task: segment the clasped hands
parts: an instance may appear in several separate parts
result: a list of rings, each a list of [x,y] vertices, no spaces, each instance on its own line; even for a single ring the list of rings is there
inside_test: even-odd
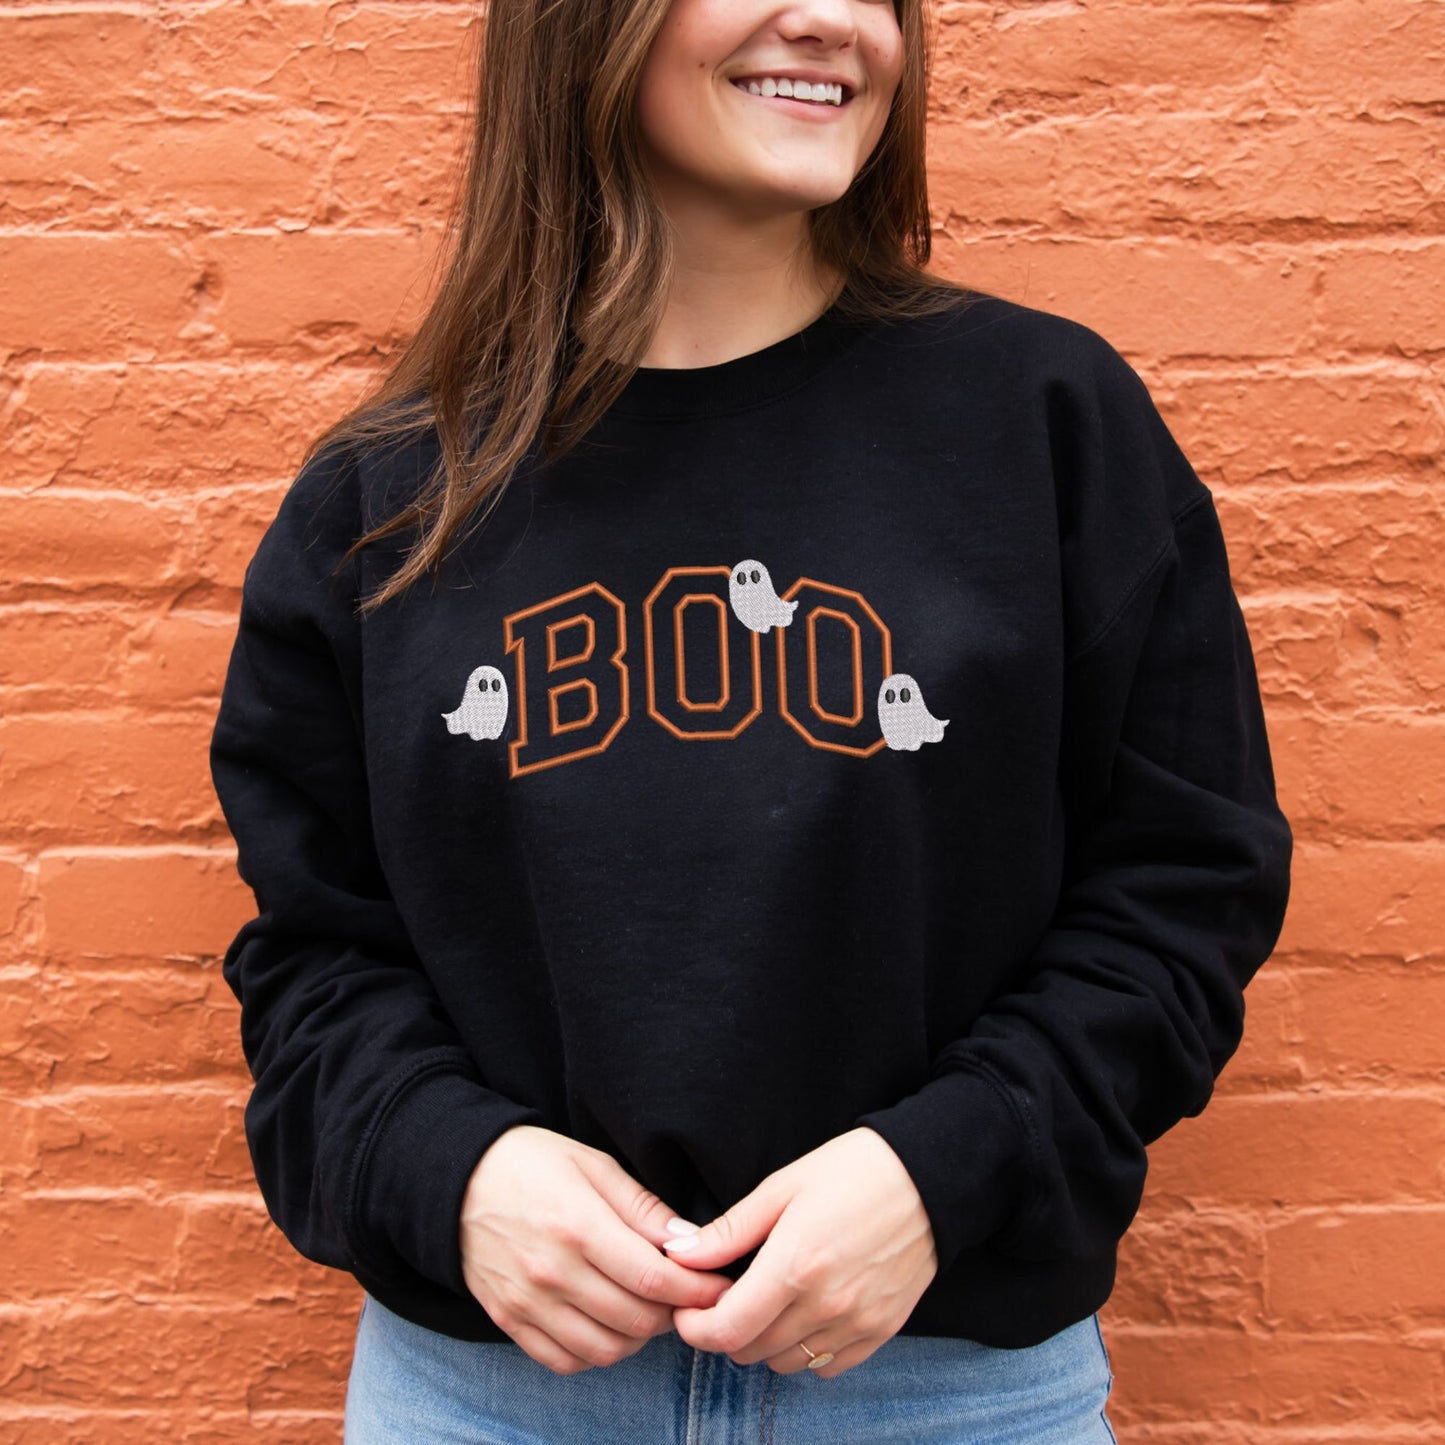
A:
[[[835,1358],[812,1372],[827,1379],[858,1365],[897,1333],[937,1271],[937,1258],[930,1222],[911,1178],[892,1147],[874,1130],[860,1126],[830,1140],[762,1180],[753,1191],[695,1233],[680,1235],[662,1246],[670,1257],[695,1268],[714,1269],[761,1245],[753,1262],[710,1308],[680,1307],[673,1309],[674,1329],[693,1348],[725,1354],[742,1366],[764,1361],[781,1374],[809,1367],[800,1340],[817,1355],[830,1350]]]
[[[607,1153],[541,1126],[517,1125],[503,1132],[485,1151],[468,1179],[459,1222],[459,1246],[464,1283],[494,1322],[531,1356],[561,1375],[616,1363],[673,1329],[693,1348],[722,1353],[744,1366],[764,1360],[780,1374],[809,1366],[800,1344],[835,1357],[813,1373],[828,1379],[860,1363],[898,1331],[938,1269],[931,1224],[909,1173],[882,1135],[866,1127],[853,1128],[769,1175],[724,1213],[689,1235],[677,1235],[674,1212]],[[755,1248],[758,1254],[735,1282],[716,1270]]]

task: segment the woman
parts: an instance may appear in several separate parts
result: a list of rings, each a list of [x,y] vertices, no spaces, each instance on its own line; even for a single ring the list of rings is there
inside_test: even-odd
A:
[[[1085,1441],[1113,1439],[1104,1408],[1111,1378],[1096,1317],[1145,1179],[1145,1145],[1203,1104],[1242,1032],[1243,987],[1274,946],[1285,903],[1291,834],[1277,807],[1254,670],[1211,500],[1118,352],[1080,324],[930,279],[923,162],[925,26],[920,0],[491,0],[454,254],[426,320],[375,398],[317,440],[247,571],[239,632],[212,743],[213,776],[259,909],[225,957],[254,1079],[247,1133],[271,1214],[303,1255],[351,1272],[366,1289],[348,1395],[347,1440]]]

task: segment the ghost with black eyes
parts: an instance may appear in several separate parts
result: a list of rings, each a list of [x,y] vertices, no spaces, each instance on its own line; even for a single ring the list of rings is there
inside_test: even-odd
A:
[[[454,711],[442,714],[451,734],[467,734],[472,740],[494,739],[500,736],[505,726],[508,713],[508,690],[502,673],[495,667],[483,665],[474,669],[468,678],[460,704]]]
[[[885,678],[879,689],[877,707],[879,723],[889,749],[916,751],[922,744],[940,741],[949,720],[934,718],[927,709],[916,681],[909,674],[895,673]]]
[[[744,625],[758,633],[766,633],[774,626],[788,626],[798,604],[796,600],[783,600],[777,596],[767,568],[755,559],[746,559],[733,567],[730,577],[730,604],[733,612]]]

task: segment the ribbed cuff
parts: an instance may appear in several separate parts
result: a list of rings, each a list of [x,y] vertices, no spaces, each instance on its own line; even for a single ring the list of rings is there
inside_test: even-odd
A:
[[[468,1294],[462,1269],[459,1230],[463,1199],[469,1178],[485,1150],[506,1130],[518,1124],[546,1125],[539,1111],[513,1102],[460,1073],[439,1069],[421,1074],[395,1098],[379,1122],[354,1187],[351,1218],[362,1239],[385,1238],[404,1262],[427,1278],[463,1296]]]
[[[854,1125],[872,1128],[890,1144],[911,1176],[931,1222],[941,1275],[965,1248],[978,1245],[1017,1219],[1028,1204],[1032,1147],[1024,1117],[1004,1095],[1004,1086],[970,1069],[941,1075],[896,1105],[860,1116]]]

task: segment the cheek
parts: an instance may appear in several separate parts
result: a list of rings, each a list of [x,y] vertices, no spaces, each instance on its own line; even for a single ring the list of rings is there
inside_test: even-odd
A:
[[[862,43],[868,58],[869,67],[879,87],[887,92],[891,99],[902,76],[904,56],[902,35],[896,24],[891,21],[882,23],[868,36],[863,38]]]
[[[870,153],[881,137],[893,108],[897,102],[897,92],[902,73],[901,48],[890,47],[887,40],[879,42],[879,49],[871,51],[869,72],[872,77],[877,105],[869,118],[867,146]]]
[[[664,28],[657,37],[639,76],[634,112],[643,142],[656,152],[666,154],[695,147],[695,134],[708,112],[706,91],[708,66],[696,35],[676,33],[675,22],[672,29]]]
[[[677,109],[677,75],[686,62],[680,51],[675,21],[665,21],[652,43],[638,77],[638,86],[634,104],[636,118],[645,139],[666,135],[672,117]]]
[[[903,60],[901,47],[889,49],[880,59],[880,64],[877,71],[881,83],[887,92],[890,104],[895,97],[903,72]]]
[[[677,137],[680,110],[674,89],[644,75],[640,82],[635,102],[635,114],[639,135],[644,145],[652,152],[666,154]]]

